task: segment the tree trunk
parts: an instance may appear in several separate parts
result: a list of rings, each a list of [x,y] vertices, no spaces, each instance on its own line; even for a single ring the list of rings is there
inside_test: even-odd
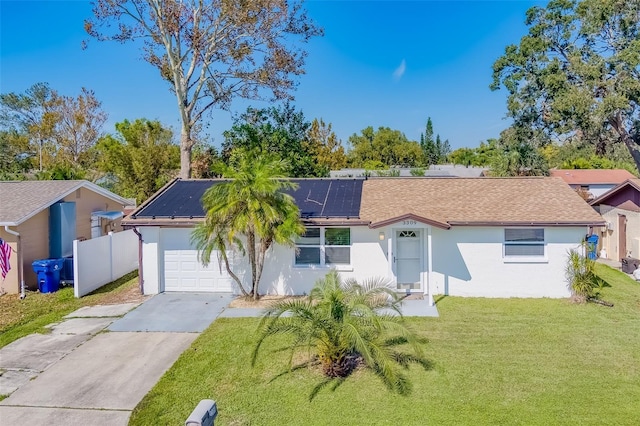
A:
[[[633,140],[627,133],[622,138],[630,153],[634,161],[639,173],[640,173],[640,145]]]
[[[191,150],[193,145],[193,141],[191,139],[191,131],[190,127],[183,125],[181,133],[180,152],[180,165],[181,165],[179,177],[183,179],[187,179],[191,178]]]
[[[250,230],[247,236],[247,243],[248,255],[250,264],[252,285],[251,294],[254,300],[258,300],[258,283],[256,280],[257,276],[256,271],[256,248],[255,243],[256,237],[254,231]]]
[[[228,257],[226,253],[226,246],[220,252],[220,257],[221,255],[227,272],[234,280],[236,282],[244,297],[249,297],[249,293],[247,293],[241,281],[237,275],[231,269]]]
[[[623,119],[619,115],[615,117],[610,119],[609,122],[613,129],[617,132],[619,136],[621,141],[625,144],[629,151],[639,172],[640,172],[640,146],[631,136],[627,131],[627,130],[624,126]]]

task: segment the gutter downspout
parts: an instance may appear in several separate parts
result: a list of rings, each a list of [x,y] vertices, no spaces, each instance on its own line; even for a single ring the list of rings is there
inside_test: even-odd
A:
[[[23,262],[22,258],[21,241],[21,237],[19,233],[13,230],[9,229],[9,225],[5,225],[4,228],[6,232],[17,237],[17,246],[18,268],[18,279],[20,283],[20,299],[24,299],[26,296],[24,279]]]
[[[138,251],[139,273],[139,287],[141,295],[144,295],[144,291],[143,268],[143,239],[141,234],[136,227],[132,227],[133,232],[138,236],[139,243],[138,244]]]

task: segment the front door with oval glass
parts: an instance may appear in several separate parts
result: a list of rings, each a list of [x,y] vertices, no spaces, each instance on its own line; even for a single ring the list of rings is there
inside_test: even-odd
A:
[[[394,263],[398,290],[417,290],[421,289],[421,281],[420,277],[422,269],[422,245],[420,235],[420,230],[398,230],[395,232],[396,240],[396,249],[394,257]]]

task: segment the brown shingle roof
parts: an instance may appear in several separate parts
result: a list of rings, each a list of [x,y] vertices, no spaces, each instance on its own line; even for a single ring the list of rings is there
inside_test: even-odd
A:
[[[129,204],[127,200],[115,194],[88,181],[80,180],[45,180],[41,181],[6,181],[0,182],[0,225],[16,226],[63,198],[77,189],[85,187],[124,205]]]
[[[445,228],[455,225],[584,225],[604,223],[602,218],[574,191],[559,179],[536,177],[532,178],[372,178],[364,183],[360,215],[361,220],[371,221],[371,227],[378,227],[410,217]]]
[[[563,179],[567,184],[572,185],[605,184],[619,184],[628,179],[632,179],[636,177],[627,170],[619,169],[554,169],[549,171],[552,177],[558,177]]]

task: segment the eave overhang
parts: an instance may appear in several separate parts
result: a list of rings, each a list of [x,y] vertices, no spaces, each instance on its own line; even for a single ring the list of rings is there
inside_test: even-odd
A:
[[[448,223],[452,226],[504,226],[508,227],[512,226],[514,227],[518,226],[539,227],[565,227],[588,226],[602,226],[606,223],[603,219],[602,221],[573,221],[565,222],[543,221],[488,221],[484,222],[480,221],[473,222],[467,221],[451,221]]]

